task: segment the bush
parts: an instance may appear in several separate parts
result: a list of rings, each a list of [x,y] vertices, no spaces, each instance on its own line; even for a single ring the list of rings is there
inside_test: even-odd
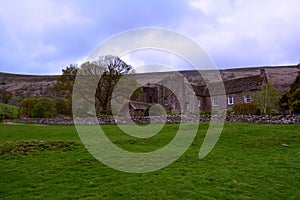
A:
[[[45,111],[45,117],[48,118],[56,117],[57,115],[56,108],[55,110],[55,105],[53,99],[47,98],[40,98],[39,100],[38,98],[38,103],[40,103],[43,107]]]
[[[20,106],[21,106],[20,115],[22,117],[31,117],[32,111],[32,110],[35,106],[37,104],[38,100],[39,99],[35,98],[29,97],[31,98],[26,98],[21,101]]]
[[[247,115],[245,114],[254,115],[260,115],[260,110],[256,104],[252,103],[242,103],[238,104],[235,104],[233,107],[233,113],[236,115]]]
[[[292,105],[293,113],[296,114],[300,114],[300,101],[296,101],[295,102],[294,101]]]
[[[206,111],[202,111],[201,110],[200,115],[211,115],[212,114],[211,110],[204,110]]]
[[[11,105],[7,104],[4,104],[0,103],[0,119],[14,119],[18,118],[19,112],[19,108],[16,106]]]
[[[72,110],[71,101],[68,99],[61,98],[57,98],[52,101],[54,101],[54,105],[57,113],[59,115],[63,115],[68,116],[72,115]]]
[[[25,99],[21,101],[21,107],[20,116],[23,117],[54,117],[57,115],[53,100],[48,98],[33,98],[29,97],[31,98],[25,98]]]
[[[228,108],[226,111],[226,115],[230,115],[228,116],[234,115],[235,112],[234,111],[232,108]]]
[[[298,88],[292,95],[293,101],[292,99],[291,105],[292,103],[292,109],[293,113],[299,114],[300,112],[300,88]]]
[[[34,107],[32,110],[31,115],[31,117],[38,118],[42,118],[46,117],[46,113],[44,107],[41,102],[38,102]]]
[[[13,116],[14,114],[13,110],[8,108],[4,108],[0,113],[0,120],[8,119],[12,119],[15,117]]]
[[[280,100],[280,107],[285,110],[289,110],[289,112],[296,114],[300,114],[300,71],[294,83],[292,84],[291,88],[288,88],[286,94],[282,96],[282,97]]]

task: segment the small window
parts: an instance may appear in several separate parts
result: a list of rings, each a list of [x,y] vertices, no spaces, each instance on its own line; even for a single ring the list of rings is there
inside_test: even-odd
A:
[[[178,103],[176,101],[174,106],[176,110],[177,108],[178,110]]]
[[[228,101],[228,105],[233,105],[234,103],[234,97],[232,96],[228,96],[227,101]]]
[[[246,103],[250,103],[251,102],[251,98],[250,95],[244,95],[244,102]]]
[[[202,100],[198,99],[198,107],[201,107],[201,101]]]
[[[168,99],[165,97],[164,100],[164,104],[167,106],[169,103]]]
[[[213,106],[218,106],[218,99],[219,98],[215,97],[213,99]]]

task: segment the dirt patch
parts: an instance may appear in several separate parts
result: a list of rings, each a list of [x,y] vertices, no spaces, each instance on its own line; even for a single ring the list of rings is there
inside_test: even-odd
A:
[[[1,124],[14,125],[22,125],[22,123],[8,122],[4,122]],[[34,126],[48,126],[50,125],[44,124],[29,124],[27,125]]]
[[[59,149],[68,149],[76,145],[79,145],[75,142],[55,141],[33,140],[35,141],[25,141],[17,143],[6,143],[0,146],[0,156],[8,154],[17,154],[28,155],[33,152],[38,151],[48,150]]]
[[[15,125],[21,125],[19,123],[9,122],[3,122],[2,124]]]
[[[49,126],[46,124],[30,124],[30,126]]]

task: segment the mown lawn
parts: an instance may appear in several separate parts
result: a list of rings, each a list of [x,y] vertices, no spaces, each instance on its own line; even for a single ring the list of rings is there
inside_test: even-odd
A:
[[[300,199],[300,125],[256,125],[240,123],[226,123],[222,135],[212,152],[201,161],[198,157],[198,153],[204,138],[208,123],[200,123],[198,134],[187,152],[171,165],[158,171],[141,174],[133,174],[117,171],[104,165],[92,157],[81,143],[74,126],[38,126],[31,124],[18,124],[14,125],[0,124],[0,199]],[[123,135],[116,126],[102,126],[105,130],[110,132],[108,135],[113,142],[125,149],[133,151],[149,151],[163,146],[171,140],[177,129],[177,125],[167,125],[161,133],[148,139],[136,139]]]

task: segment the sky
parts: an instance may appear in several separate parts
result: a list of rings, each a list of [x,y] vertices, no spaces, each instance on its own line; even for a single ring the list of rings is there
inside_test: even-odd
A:
[[[219,69],[252,66],[266,66],[296,64],[300,63],[300,28],[299,24],[300,14],[300,1],[296,0],[213,0],[87,0],[0,0],[0,72],[31,74],[61,74],[61,70],[71,64],[80,64],[96,46],[116,34],[133,29],[147,27],[159,27],[177,31],[189,37],[203,47]],[[164,64],[171,64],[180,69],[184,69],[182,62],[172,56],[164,56],[164,52],[158,56],[152,56],[158,53],[145,52],[142,54],[128,55],[123,58],[127,63],[134,66],[147,64],[150,59],[156,59]],[[164,62],[158,58],[163,56]]]

